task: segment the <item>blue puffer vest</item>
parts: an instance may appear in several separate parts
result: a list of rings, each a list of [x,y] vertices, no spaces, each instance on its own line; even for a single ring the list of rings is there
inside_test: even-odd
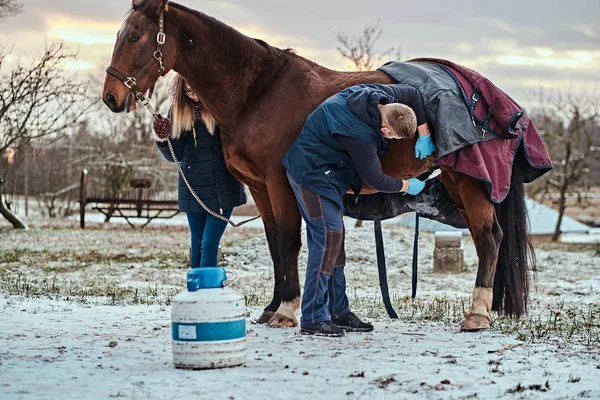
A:
[[[187,179],[195,192],[209,208],[217,213],[246,203],[247,199],[244,186],[231,175],[226,166],[223,154],[219,127],[216,128],[214,135],[210,134],[201,119],[195,121],[195,136],[193,131],[183,132],[179,139],[172,141],[175,154]],[[179,176],[178,187],[178,206],[181,211],[187,213],[202,213],[206,212],[193,197],[184,182],[181,176]],[[157,143],[159,150],[168,161],[173,161],[168,146],[164,144]]]
[[[282,160],[283,165],[294,180],[307,189],[336,202],[339,206],[343,208],[343,196],[351,186],[357,189],[362,186],[362,181],[348,153],[337,144],[334,135],[339,134],[363,140],[376,146],[380,159],[389,151],[389,145],[380,132],[381,122],[381,115],[377,106],[392,101],[380,85],[366,84],[351,87],[329,98],[310,114],[300,134]]]

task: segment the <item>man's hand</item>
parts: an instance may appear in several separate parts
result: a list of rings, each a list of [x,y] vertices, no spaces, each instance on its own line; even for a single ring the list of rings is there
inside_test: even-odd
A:
[[[154,131],[159,141],[163,141],[167,139],[171,135],[172,131],[172,125],[171,121],[167,118],[160,117],[155,119],[153,125]]]
[[[408,178],[409,186],[407,190],[407,193],[414,196],[418,194],[423,190],[425,186],[425,182],[420,180],[416,178],[410,178],[409,180]]]
[[[430,135],[425,135],[423,136],[419,136],[415,146],[415,156],[421,160],[428,156],[435,151],[435,145],[434,145]]]

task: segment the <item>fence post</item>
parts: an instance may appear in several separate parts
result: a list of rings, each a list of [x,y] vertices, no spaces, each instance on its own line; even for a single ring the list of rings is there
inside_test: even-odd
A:
[[[88,172],[87,169],[84,169],[81,174],[80,185],[80,228],[85,230],[85,209],[87,197],[87,176]]]
[[[463,251],[461,247],[462,232],[449,232],[437,231],[435,235],[434,264],[433,273],[441,273],[450,274],[461,273],[463,270]]]

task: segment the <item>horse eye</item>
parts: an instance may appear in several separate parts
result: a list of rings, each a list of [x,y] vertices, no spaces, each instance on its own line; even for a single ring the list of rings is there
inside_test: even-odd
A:
[[[135,43],[139,41],[140,39],[141,38],[137,35],[133,35],[128,38],[128,42],[131,43]]]

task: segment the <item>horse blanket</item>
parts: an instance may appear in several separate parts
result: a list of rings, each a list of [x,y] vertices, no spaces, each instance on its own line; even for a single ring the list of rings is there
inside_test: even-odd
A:
[[[423,98],[430,128],[434,133],[438,165],[448,167],[457,172],[470,176],[483,182],[493,202],[500,203],[509,192],[513,161],[521,145],[527,162],[523,177],[527,184],[552,169],[551,159],[537,129],[523,108],[486,78],[474,71],[446,60],[425,58],[403,62],[390,62],[379,68],[399,83],[411,85],[420,91]]]

